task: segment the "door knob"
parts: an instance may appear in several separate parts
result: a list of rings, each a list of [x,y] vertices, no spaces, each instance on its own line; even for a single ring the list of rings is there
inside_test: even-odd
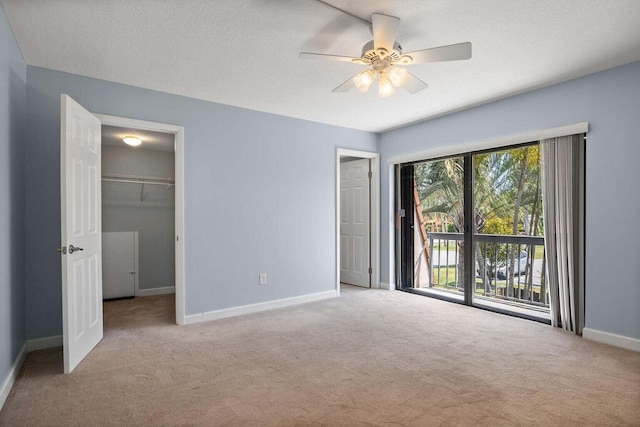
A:
[[[76,251],[83,251],[83,248],[72,246],[74,245],[69,245],[69,249],[68,250],[69,254],[71,254]]]

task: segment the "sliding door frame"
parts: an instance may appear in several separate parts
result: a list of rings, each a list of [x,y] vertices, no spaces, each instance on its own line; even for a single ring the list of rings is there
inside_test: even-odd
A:
[[[413,205],[405,201],[413,199],[406,196],[407,186],[403,184],[402,169],[414,163],[436,161],[454,157],[464,157],[464,246],[472,250],[464,250],[464,301],[438,292],[427,296],[504,314],[549,323],[539,318],[496,308],[476,305],[473,301],[475,276],[475,247],[474,206],[473,157],[477,154],[504,149],[511,149],[529,145],[546,138],[575,134],[586,134],[588,130],[588,122],[577,123],[577,124],[548,129],[481,142],[442,148],[400,157],[389,159],[388,164],[395,167],[394,180],[395,192],[391,192],[390,197],[394,198],[392,206],[396,207],[394,226],[395,230],[395,245],[390,245],[390,258],[394,264],[396,289],[414,293],[424,294],[413,289],[413,274],[413,267],[408,274],[405,261],[404,267],[400,248],[411,250],[409,259],[413,259],[413,221],[405,221],[407,214],[407,206]],[[407,234],[411,234],[411,245],[407,246]],[[583,218],[580,218],[581,226],[584,226]],[[411,214],[412,219],[413,209],[409,209]],[[408,283],[412,287],[405,287]]]
[[[475,156],[480,154],[524,147],[539,144],[539,140],[505,146],[463,153],[456,155],[418,161],[397,165],[398,175],[400,179],[397,191],[398,197],[396,203],[398,207],[399,227],[395,230],[399,236],[397,240],[396,262],[399,267],[397,273],[396,289],[408,292],[508,315],[546,323],[551,323],[546,319],[505,309],[475,304],[474,300],[475,290],[475,259],[476,243],[474,185],[475,168],[474,161]],[[464,250],[462,260],[464,264],[462,282],[463,293],[462,298],[443,292],[429,292],[419,291],[414,288],[414,267],[408,263],[415,259],[413,238],[415,225],[414,216],[413,174],[414,170],[413,165],[419,163],[441,161],[452,158],[461,158],[463,162],[463,231],[462,229]]]

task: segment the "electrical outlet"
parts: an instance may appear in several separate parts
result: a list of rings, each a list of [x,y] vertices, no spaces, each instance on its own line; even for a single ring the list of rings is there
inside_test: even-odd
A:
[[[267,274],[265,273],[261,273],[259,276],[259,284],[262,285],[266,285],[267,283]]]

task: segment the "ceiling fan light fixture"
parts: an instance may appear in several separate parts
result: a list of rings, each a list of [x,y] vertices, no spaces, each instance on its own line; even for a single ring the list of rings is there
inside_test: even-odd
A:
[[[375,79],[375,72],[369,69],[357,74],[354,78],[354,84],[361,92],[366,93],[371,85]]]
[[[415,94],[427,88],[428,84],[405,69],[409,65],[449,61],[469,60],[472,56],[472,46],[471,42],[465,42],[435,47],[404,53],[400,44],[396,38],[401,18],[374,12],[371,16],[371,31],[374,38],[363,45],[360,57],[353,57],[320,53],[300,52],[299,57],[322,59],[367,66],[366,70],[360,72],[333,89],[334,94],[350,91],[355,85],[360,92],[367,92],[374,81],[378,79],[378,97],[387,97],[395,93],[395,88],[402,87],[410,94]]]
[[[378,95],[380,98],[384,98],[389,96],[393,94],[395,90],[392,83],[388,77],[383,75],[381,75],[379,80],[378,83]]]
[[[141,143],[142,142],[140,138],[132,136],[127,136],[123,138],[123,142],[131,146],[139,146]]]
[[[391,66],[387,73],[387,76],[395,88],[400,87],[405,81],[407,77],[408,71],[403,67]]]

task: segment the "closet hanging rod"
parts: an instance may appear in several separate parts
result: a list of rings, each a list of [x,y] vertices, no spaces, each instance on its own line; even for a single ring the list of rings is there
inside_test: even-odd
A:
[[[138,184],[160,185],[165,186],[173,186],[176,184],[172,178],[150,177],[140,177],[138,176],[124,175],[106,174],[102,176],[102,181],[111,182],[133,183]]]
[[[158,185],[167,186],[171,187],[176,185],[174,183],[164,182],[151,181],[139,180],[115,179],[111,178],[102,178],[102,181],[109,182],[132,183],[138,184],[153,185]]]

